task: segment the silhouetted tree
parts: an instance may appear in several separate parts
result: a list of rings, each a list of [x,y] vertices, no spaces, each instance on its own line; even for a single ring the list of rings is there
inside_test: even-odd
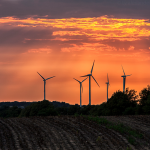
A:
[[[138,95],[136,93],[138,92],[134,90],[135,89],[129,90],[129,88],[126,88],[126,92],[125,92],[127,95],[130,101],[137,103],[138,101]]]
[[[91,114],[92,112],[91,111],[94,107],[94,105],[89,105],[85,106],[81,106],[83,107],[80,109],[80,114],[85,115],[93,115]]]
[[[144,107],[143,105],[142,109],[145,115],[146,113],[146,115],[150,114],[150,96],[149,94],[147,101],[146,100]]]
[[[80,114],[80,106],[76,104],[77,105],[73,105],[68,108],[68,115],[71,115]]]
[[[103,115],[106,116],[111,115],[111,108],[110,110],[108,102],[104,102],[99,106],[98,113],[99,115]]]
[[[60,107],[56,108],[57,113],[60,115],[68,115],[68,107]]]
[[[107,103],[107,109],[106,109],[108,112],[109,113],[105,115],[131,115],[135,114],[135,108],[137,104],[136,98],[137,100],[136,92],[134,90],[130,90],[130,92],[127,88],[125,93],[124,93],[120,91],[115,92],[112,96]]]
[[[140,94],[139,92],[140,97],[139,104],[143,106],[145,106],[147,102],[148,98],[148,97],[150,94],[150,87],[148,84],[146,89],[145,87],[143,90],[141,90]]]

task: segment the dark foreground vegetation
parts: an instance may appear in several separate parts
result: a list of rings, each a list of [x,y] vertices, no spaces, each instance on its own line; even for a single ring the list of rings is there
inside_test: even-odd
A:
[[[0,110],[0,117],[6,117],[4,118],[11,117],[22,117],[39,116],[43,116],[70,115],[85,115],[102,116],[106,116],[127,115],[150,115],[150,87],[148,84],[147,88],[145,88],[137,95],[135,90],[130,90],[127,88],[125,93],[124,93],[120,91],[116,91],[108,101],[103,103],[99,105],[89,105],[80,107],[79,105],[71,105],[64,103],[54,102],[50,102],[47,100],[40,101],[38,102],[26,103],[24,107],[25,108],[18,107],[20,106],[15,106],[13,105],[12,107],[4,105],[4,103],[1,103]]]

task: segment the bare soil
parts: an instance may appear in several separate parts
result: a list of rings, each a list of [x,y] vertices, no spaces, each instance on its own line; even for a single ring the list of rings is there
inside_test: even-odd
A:
[[[141,140],[135,138],[137,145],[132,145],[127,139],[127,135],[124,135],[114,130],[110,129],[103,125],[99,125],[95,122],[89,121],[82,117],[66,116],[57,116],[53,117],[49,116],[50,117],[34,117],[24,118],[26,117],[20,118],[10,118],[6,119],[0,118],[0,149],[3,150],[122,150],[133,149],[146,150],[150,150],[150,116],[101,116],[101,117],[105,118],[110,121],[116,123],[122,123],[127,126],[134,129],[138,132],[143,134],[144,136]]]

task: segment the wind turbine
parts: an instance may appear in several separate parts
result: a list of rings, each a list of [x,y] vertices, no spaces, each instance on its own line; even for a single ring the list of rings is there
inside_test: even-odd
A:
[[[99,87],[100,87],[96,80],[95,79],[92,75],[94,65],[95,61],[94,59],[93,65],[91,69],[91,73],[80,77],[87,77],[88,75],[89,79],[89,105],[91,105],[91,77],[92,77]]]
[[[37,72],[43,79],[44,83],[44,100],[46,100],[46,93],[45,95],[46,87],[46,80],[50,79],[54,77],[56,76],[53,76],[46,79],[41,75]]]
[[[107,83],[106,81],[107,87],[107,103],[108,101],[108,88],[110,84],[109,85],[109,81],[108,74],[107,75]]]
[[[126,76],[123,68],[123,65],[122,68],[124,75],[120,77],[123,77],[123,92],[125,92],[125,86],[126,78],[127,76],[131,76],[133,74],[127,75]]]
[[[82,81],[81,82],[74,78],[73,79],[79,82],[80,84],[80,107],[82,107],[82,103],[81,105],[82,99],[81,90],[81,88],[83,93],[83,90],[82,82],[84,82],[87,78]]]

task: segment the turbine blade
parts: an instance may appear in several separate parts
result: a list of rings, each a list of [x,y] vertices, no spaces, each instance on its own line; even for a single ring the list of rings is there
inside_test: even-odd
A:
[[[125,73],[122,65],[123,72],[125,76]]]
[[[131,76],[132,74],[128,75],[125,76]]]
[[[81,82],[76,79],[74,77],[73,79],[79,82],[79,83]]]
[[[87,77],[89,75],[85,75],[83,76],[79,76],[82,77]]]
[[[83,82],[89,77],[85,78],[82,82]]]
[[[95,78],[92,76],[92,77],[95,81],[99,87],[100,87]]]
[[[107,74],[107,81],[109,84],[108,72]]]
[[[44,80],[45,78],[37,72]]]
[[[46,80],[50,79],[56,76],[53,76],[46,79]]]
[[[91,74],[92,74],[95,61],[94,59],[93,65],[91,70]]]

